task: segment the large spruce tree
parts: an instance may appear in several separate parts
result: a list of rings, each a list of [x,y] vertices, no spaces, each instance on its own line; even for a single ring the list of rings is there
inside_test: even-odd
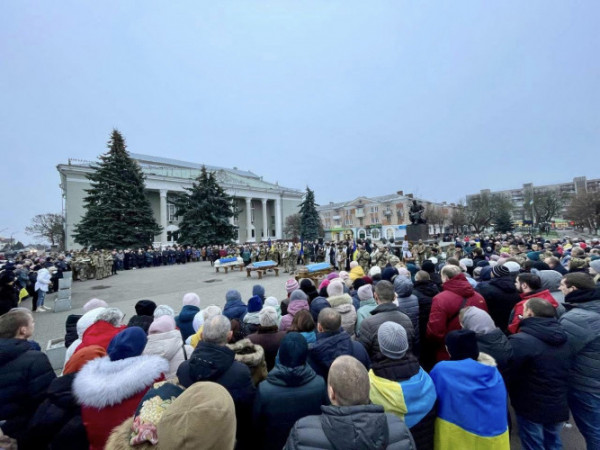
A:
[[[178,196],[173,199],[177,209],[177,214],[180,218],[178,243],[185,245],[193,245],[197,246],[229,244],[237,237],[237,228],[228,221],[233,215],[233,200],[219,185],[213,172],[208,172],[203,165],[200,174],[191,188],[186,188],[187,193]]]
[[[145,195],[144,176],[139,165],[129,156],[122,136],[115,128],[108,143],[109,151],[100,156],[100,162],[93,166],[94,171],[86,176],[91,182],[91,188],[86,190],[87,195],[84,199],[85,214],[75,229],[75,241],[83,246],[104,249],[122,249],[149,246],[162,229],[157,223],[153,216],[150,204]]]
[[[317,240],[319,236],[319,231],[321,228],[321,223],[319,214],[316,208],[314,192],[307,186],[303,201],[300,205],[301,225],[301,235],[302,239],[309,241]]]

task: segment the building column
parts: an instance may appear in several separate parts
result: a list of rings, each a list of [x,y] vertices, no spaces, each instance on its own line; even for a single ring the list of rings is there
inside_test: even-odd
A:
[[[268,199],[263,198],[262,201],[262,206],[263,228],[263,236],[262,240],[267,241],[269,238],[269,233],[267,217],[267,203]]]
[[[252,235],[251,230],[252,232],[251,210],[252,206],[251,205],[251,200],[253,200],[249,197],[245,197],[246,207],[246,231],[247,237],[246,241],[251,242],[249,241],[253,241]]]
[[[234,217],[233,215],[229,217],[229,224],[233,226],[236,226]],[[240,243],[239,242],[239,227],[235,227],[238,228],[237,233],[236,242]],[[235,199],[232,201],[235,202]]]
[[[166,245],[167,241],[167,189],[160,189],[160,224],[163,228],[161,234],[161,244],[162,246]]]
[[[276,239],[281,239],[283,238],[282,233],[282,212],[281,205],[282,201],[280,197],[275,200],[275,223]]]

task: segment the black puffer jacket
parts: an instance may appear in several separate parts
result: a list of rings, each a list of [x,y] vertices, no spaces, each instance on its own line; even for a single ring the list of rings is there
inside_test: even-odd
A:
[[[21,442],[27,430],[27,424],[39,405],[44,399],[48,386],[56,376],[46,355],[39,351],[32,350],[29,341],[22,339],[0,339],[0,418],[7,421],[2,425],[2,431],[7,435],[18,440],[21,449]]]
[[[89,448],[86,430],[81,417],[81,408],[77,403],[72,391],[72,386],[76,373],[72,373],[52,380],[47,392],[47,397],[37,410],[30,422],[27,435],[29,448],[60,450],[85,450]]]
[[[404,422],[393,414],[385,413],[383,407],[378,405],[361,405],[357,406],[321,406],[322,414],[319,416],[308,416],[299,420],[292,429],[284,449],[294,450],[299,449],[374,450],[384,449],[409,450],[416,449],[414,441]]]
[[[422,281],[415,281],[413,289],[413,294],[417,297],[419,305],[419,327],[420,349],[419,361],[422,367],[428,372],[432,369],[436,362],[436,345],[428,340],[426,337],[427,324],[429,319],[433,297],[438,294],[440,290],[435,282],[431,280],[424,280]]]
[[[567,335],[560,323],[554,318],[532,317],[521,320],[520,332],[508,337],[514,351],[507,378],[507,383],[511,401],[516,413],[535,423],[552,424],[569,420],[569,411],[567,398],[571,352],[567,343]]]
[[[18,306],[18,291],[15,285],[6,284],[2,284],[0,287],[0,315],[2,315],[14,308]]]
[[[487,354],[491,356],[495,359],[499,371],[504,376],[510,361],[512,358],[512,347],[507,337],[499,328],[495,328],[492,332],[485,334],[477,334],[476,338],[478,343],[479,351]]]
[[[565,296],[565,305],[569,308],[568,312],[561,316],[560,321],[568,336],[569,345],[573,353],[573,363],[571,371],[570,384],[571,388],[590,393],[600,394],[600,287],[593,290],[576,290]]]
[[[513,308],[521,299],[514,283],[514,280],[510,275],[498,278],[494,278],[488,282],[479,283],[475,289],[484,297],[488,308],[488,311],[496,326],[506,333],[509,321],[510,314]]]

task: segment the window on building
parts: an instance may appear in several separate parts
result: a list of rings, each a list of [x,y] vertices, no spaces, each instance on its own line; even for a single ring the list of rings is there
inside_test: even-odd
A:
[[[254,214],[255,210],[254,206],[251,206],[251,223],[254,224],[254,216],[255,218]],[[254,238],[254,235],[253,236]]]
[[[372,207],[371,208],[371,212],[373,213],[377,213],[378,211],[378,206],[374,206]]]
[[[381,235],[380,230],[378,229],[372,229],[371,231],[371,235],[373,239],[378,240],[380,239]]]
[[[176,206],[173,204],[167,204],[167,221],[170,222],[177,221],[178,219],[177,215],[176,214]]]

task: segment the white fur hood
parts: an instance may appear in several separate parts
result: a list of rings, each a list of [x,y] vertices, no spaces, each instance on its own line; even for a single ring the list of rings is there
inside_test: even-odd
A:
[[[100,409],[118,404],[124,400],[151,386],[153,382],[169,371],[169,364],[164,358],[153,355],[144,355],[111,362],[108,356],[95,359],[86,364],[76,376],[73,385],[73,392],[79,404]]]

